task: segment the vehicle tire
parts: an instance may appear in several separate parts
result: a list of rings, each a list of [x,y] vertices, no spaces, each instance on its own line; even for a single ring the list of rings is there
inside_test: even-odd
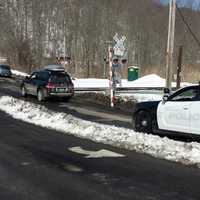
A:
[[[37,93],[37,97],[38,101],[42,102],[43,101],[45,100],[44,93],[42,89],[38,89]]]
[[[22,97],[26,97],[27,95],[25,86],[23,85],[21,88],[21,93]]]
[[[135,130],[138,132],[151,133],[152,131],[152,121],[150,113],[147,111],[139,111],[136,116],[135,121]]]
[[[153,119],[151,123],[152,125],[152,133],[156,133],[154,132],[158,131],[159,128],[158,127],[157,120],[155,119]]]

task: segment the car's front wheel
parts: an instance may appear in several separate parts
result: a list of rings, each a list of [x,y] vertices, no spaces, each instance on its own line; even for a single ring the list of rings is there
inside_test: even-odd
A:
[[[141,132],[150,133],[152,132],[152,123],[151,114],[147,111],[140,111],[136,114],[135,123],[135,129],[137,132]]]

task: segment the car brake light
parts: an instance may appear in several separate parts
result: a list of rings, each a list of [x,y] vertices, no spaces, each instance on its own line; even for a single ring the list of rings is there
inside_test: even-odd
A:
[[[51,89],[55,88],[55,85],[52,83],[48,83],[46,86],[46,88]]]
[[[70,86],[72,87],[70,88],[74,88],[74,84],[72,82]]]

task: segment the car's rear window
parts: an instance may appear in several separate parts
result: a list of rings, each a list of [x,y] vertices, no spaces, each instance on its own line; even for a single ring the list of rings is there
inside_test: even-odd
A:
[[[49,77],[49,73],[47,72],[39,72],[38,74],[38,78],[39,80],[48,81]]]
[[[69,75],[62,73],[59,73],[51,75],[49,81],[52,83],[57,83],[55,84],[64,83],[69,83],[67,84],[71,83],[71,79],[70,79]]]

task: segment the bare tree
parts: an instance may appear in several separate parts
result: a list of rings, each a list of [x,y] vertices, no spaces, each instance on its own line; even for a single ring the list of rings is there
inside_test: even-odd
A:
[[[116,32],[127,37],[128,59],[130,65],[137,65],[141,66],[142,73],[157,72],[161,74],[165,74],[164,66],[167,34],[168,10],[168,6],[164,7],[154,3],[156,1],[146,0],[111,0],[61,0],[57,1],[53,0],[36,0],[32,1],[28,0],[0,0],[0,54],[7,56],[10,63],[17,67],[21,67],[30,72],[34,66],[39,67],[46,63],[55,62],[57,54],[63,54],[59,51],[65,46],[65,51],[67,56],[71,57],[71,64],[67,66],[67,70],[81,77],[103,77],[107,72],[104,59],[107,53],[107,41],[111,41]],[[184,25],[180,17],[177,16],[175,42],[175,50],[182,44],[185,50],[183,64],[198,65],[200,52],[198,46]],[[191,25],[194,32],[198,35],[199,31],[199,12],[186,9],[182,9],[186,19]],[[63,45],[64,37],[66,39]]]

